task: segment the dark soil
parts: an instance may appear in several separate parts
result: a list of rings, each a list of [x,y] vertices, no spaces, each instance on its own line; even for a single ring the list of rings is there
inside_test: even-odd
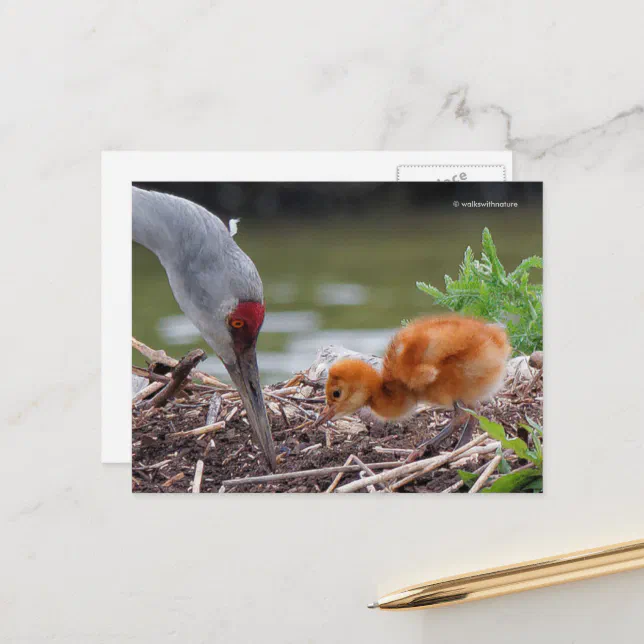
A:
[[[189,385],[162,408],[147,410],[133,408],[132,490],[143,493],[191,492],[197,461],[202,460],[204,465],[200,491],[204,493],[231,492],[325,492],[337,474],[252,484],[232,485],[222,483],[227,480],[269,474],[260,451],[252,441],[250,428],[241,414],[240,400],[224,396],[217,420],[225,420],[237,406],[238,411],[222,430],[197,437],[169,438],[168,434],[206,426],[206,416],[215,388]],[[381,453],[375,447],[409,450],[436,434],[451,419],[452,411],[425,410],[401,423],[385,423],[356,417],[349,421],[338,421],[330,436],[331,446],[327,447],[327,428],[298,428],[308,420],[303,410],[316,415],[322,407],[323,390],[306,385],[289,394],[281,395],[281,400],[266,397],[270,422],[278,455],[277,473],[291,472],[343,465],[352,453],[367,464],[405,460],[406,454]],[[508,434],[516,435],[518,424],[526,422],[526,415],[538,422],[542,423],[542,373],[537,371],[530,381],[511,383],[492,401],[480,408],[483,415],[502,424]],[[441,492],[460,480],[456,470],[445,466],[406,485],[400,492]],[[479,459],[475,457],[460,467],[469,471],[479,468],[495,454],[490,454]],[[446,451],[451,450],[458,440],[457,433],[440,448]],[[360,474],[353,472],[343,474],[342,484],[355,480]],[[524,464],[516,459],[509,463],[514,470]],[[283,384],[264,389],[268,392],[284,389]],[[474,436],[481,434],[477,425]]]

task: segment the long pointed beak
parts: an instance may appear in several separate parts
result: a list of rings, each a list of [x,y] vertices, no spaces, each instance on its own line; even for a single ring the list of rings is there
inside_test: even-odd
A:
[[[235,363],[225,365],[233,382],[237,388],[247,413],[247,417],[255,439],[259,445],[272,472],[276,467],[276,456],[260,382],[255,349],[251,348],[237,355],[237,359]]]
[[[335,415],[335,409],[327,404],[314,423],[313,428],[319,427],[321,425],[332,419]]]

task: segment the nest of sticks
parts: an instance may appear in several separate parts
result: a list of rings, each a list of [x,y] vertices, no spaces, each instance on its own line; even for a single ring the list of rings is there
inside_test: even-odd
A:
[[[382,423],[363,413],[316,428],[311,426],[324,405],[324,381],[312,381],[306,373],[297,374],[289,381],[263,388],[278,461],[276,473],[269,473],[252,436],[240,398],[233,388],[196,368],[205,355],[199,348],[178,361],[133,339],[133,346],[148,360],[148,369],[133,367],[133,374],[146,378],[150,383],[132,399],[132,491],[146,493],[314,492],[337,493],[362,492],[416,492],[475,493],[494,482],[501,457],[498,443],[477,427],[470,443],[453,452],[458,436],[451,437],[440,454],[405,465],[404,460],[418,444],[438,433],[450,419],[453,412],[424,405],[411,417],[396,423]],[[543,380],[542,355],[521,371],[517,369],[494,399],[482,405],[479,413],[504,426],[507,435],[527,437],[519,427],[529,418],[542,424],[543,410]],[[481,474],[469,491],[458,474],[459,469]],[[532,466],[517,459],[511,450],[503,454],[512,471]]]

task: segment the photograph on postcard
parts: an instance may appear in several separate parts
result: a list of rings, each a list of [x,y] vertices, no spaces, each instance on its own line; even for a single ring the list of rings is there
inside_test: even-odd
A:
[[[542,298],[543,240],[542,183],[531,182],[147,182],[132,185],[132,491],[139,493],[438,493],[539,493],[543,491],[543,324]]]

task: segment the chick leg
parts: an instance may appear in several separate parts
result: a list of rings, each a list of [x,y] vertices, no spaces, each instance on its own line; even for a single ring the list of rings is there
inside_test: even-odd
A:
[[[472,417],[470,413],[466,411],[461,400],[454,404],[466,416],[461,435],[457,444],[454,449],[457,449],[463,446],[472,440],[474,430],[477,425],[477,420]],[[473,404],[468,406],[478,413],[479,409],[479,404]]]
[[[459,446],[464,437],[467,433],[470,419],[469,414],[462,409],[459,402],[454,402],[454,415],[452,419],[444,429],[431,439],[422,442],[408,457],[405,462],[407,463],[415,461],[422,457],[428,453],[435,453],[442,442],[453,434],[459,427],[463,426],[463,432],[459,441]]]
[[[472,440],[473,432],[475,423],[474,423],[472,418],[468,415],[464,422],[461,433],[460,437],[454,449],[458,449]]]

